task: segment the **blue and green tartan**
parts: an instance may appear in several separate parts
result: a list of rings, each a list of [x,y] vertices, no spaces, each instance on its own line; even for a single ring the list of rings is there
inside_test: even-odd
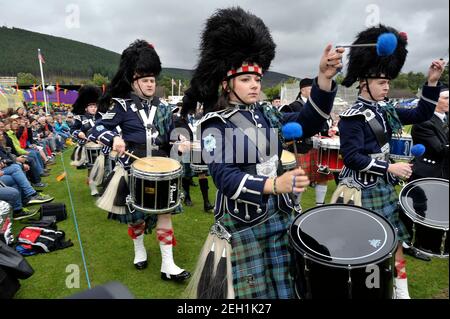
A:
[[[361,199],[363,207],[373,211],[388,219],[395,229],[396,229],[399,241],[405,241],[409,239],[409,234],[406,228],[399,218],[399,213],[398,196],[396,193],[394,186],[386,182],[380,177],[376,186],[369,189],[362,189]]]
[[[294,282],[291,276],[290,271],[292,259],[288,249],[288,229],[293,219],[288,214],[275,210],[276,199],[271,196],[268,203],[268,216],[265,221],[250,228],[236,229],[237,224],[230,215],[225,213],[221,222],[228,230],[232,235],[232,239],[231,243],[232,249],[231,259],[234,291],[236,299],[290,299],[294,298]]]

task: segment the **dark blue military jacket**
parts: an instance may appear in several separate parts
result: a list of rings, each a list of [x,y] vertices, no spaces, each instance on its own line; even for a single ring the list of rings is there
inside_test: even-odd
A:
[[[392,129],[388,123],[385,108],[386,102],[377,102],[369,101],[359,97],[352,107],[340,114],[340,120],[338,125],[340,134],[340,144],[345,166],[341,172],[340,176],[340,180],[347,185],[362,188],[371,188],[375,186],[380,177],[393,184],[396,184],[396,178],[391,174],[387,172],[389,164],[389,145],[380,146],[374,133],[368,123],[373,117],[380,123],[384,130],[387,140],[390,141],[392,134]],[[440,88],[428,86],[424,85],[422,91],[418,107],[411,109],[396,109],[399,119],[403,125],[418,123],[429,120],[434,112],[435,106],[439,97]]]
[[[218,221],[226,211],[239,223],[250,226],[257,223],[267,216],[268,210],[267,206],[268,196],[263,194],[264,184],[269,177],[273,177],[281,173],[274,165],[278,164],[281,157],[283,139],[280,137],[281,132],[273,129],[281,129],[282,124],[294,121],[300,123],[303,129],[303,136],[311,136],[317,133],[329,116],[337,89],[335,82],[331,92],[324,91],[319,88],[316,79],[312,88],[311,97],[308,102],[300,113],[281,113],[267,104],[259,104],[248,106],[236,105],[222,111],[209,113],[205,115],[200,124],[202,139],[203,157],[209,168],[210,173],[218,190],[216,196],[215,217]],[[257,151],[248,135],[240,130],[246,127],[237,127],[233,122],[234,118],[242,118],[242,116],[247,119],[247,123],[250,127],[262,130],[264,136],[257,140]],[[287,194],[278,195],[277,208],[291,214],[293,208],[291,200]],[[271,150],[266,146],[272,144]]]

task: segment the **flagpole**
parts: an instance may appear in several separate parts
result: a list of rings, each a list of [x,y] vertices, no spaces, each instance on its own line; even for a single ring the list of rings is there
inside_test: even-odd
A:
[[[43,91],[44,103],[46,115],[48,115],[47,99],[45,90],[45,86],[43,70],[42,61],[40,57],[41,57],[41,53],[39,47],[38,50],[38,58],[40,67],[41,77]]]
[[[174,80],[175,79],[171,78],[171,94],[173,97],[174,93]]]
[[[178,91],[178,96],[182,95],[181,94],[181,80],[179,80]]]

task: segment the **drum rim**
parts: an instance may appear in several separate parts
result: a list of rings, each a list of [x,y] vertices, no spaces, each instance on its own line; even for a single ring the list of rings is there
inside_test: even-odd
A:
[[[179,199],[178,199],[176,204],[175,205],[168,208],[162,209],[150,209],[142,207],[134,203],[134,199],[131,203],[134,208],[145,213],[156,215],[159,214],[165,214],[176,210],[181,204],[181,200]]]
[[[385,217],[378,214],[366,208],[359,206],[344,204],[338,204],[328,204],[317,207],[310,208],[295,218],[290,227],[290,234],[289,239],[294,247],[295,248],[302,253],[303,257],[314,261],[319,263],[323,265],[330,266],[337,268],[353,269],[366,267],[368,265],[377,264],[383,261],[392,257],[395,250],[397,246],[398,238],[397,234],[394,228],[391,224]],[[363,257],[351,258],[337,258],[331,257],[331,258],[339,260],[346,259],[349,261],[349,264],[337,263],[333,261],[327,260],[322,259],[314,255],[310,252],[300,247],[293,239],[291,230],[294,225],[294,221],[301,216],[303,216],[313,210],[326,208],[328,207],[351,207],[352,209],[356,209],[364,211],[364,213],[372,213],[374,216],[367,215],[372,218],[378,222],[380,222],[373,217],[375,216],[383,220],[392,232],[393,238],[392,246],[387,254],[378,258],[362,264],[358,263],[350,264],[350,262],[357,260]],[[382,245],[378,250],[373,253],[368,255],[369,256],[376,254],[384,245]],[[385,237],[385,243],[387,240],[387,233]],[[318,255],[323,255],[319,253],[313,252]],[[387,232],[386,230],[383,226],[383,231]],[[330,258],[330,255],[324,257]],[[297,231],[299,228],[297,226]],[[300,239],[300,236],[297,237]]]
[[[137,161],[133,161],[133,163],[129,166],[131,167],[131,171],[134,172],[140,173],[143,175],[150,173],[151,174],[157,175],[164,176],[167,174],[175,174],[179,172],[177,171],[181,171],[184,169],[183,168],[179,161],[173,159],[168,157],[156,156],[151,156],[153,157],[148,157],[149,158],[169,160],[173,162],[175,162],[180,166],[176,169],[171,171],[161,172],[153,172],[143,171],[138,168],[135,167],[134,163],[138,162]],[[148,158],[146,157],[145,157],[141,159],[143,159]]]
[[[421,181],[428,181],[426,180],[433,181],[431,180],[446,183],[448,186],[449,182],[447,179],[431,177],[425,177],[427,178],[422,178],[414,180],[406,184],[401,190],[399,194],[399,200],[398,200],[404,214],[405,215],[414,223],[415,223],[435,229],[447,231],[449,230],[449,226],[447,223],[447,227],[443,226],[439,226],[424,222],[411,216],[411,213],[406,208],[401,200],[402,196],[405,197],[404,192],[408,185]],[[413,215],[417,216],[417,213]]]
[[[144,172],[135,168],[131,167],[130,172],[130,178],[141,178],[145,180],[152,181],[172,180],[173,179],[179,178],[182,174],[184,169],[180,168],[175,171],[166,172],[162,173],[148,172]],[[151,179],[147,178],[150,177]]]

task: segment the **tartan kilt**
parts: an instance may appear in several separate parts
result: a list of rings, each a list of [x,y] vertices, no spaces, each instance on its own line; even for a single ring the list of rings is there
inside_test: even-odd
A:
[[[231,245],[232,247],[231,259],[233,279],[233,286],[236,299],[251,299],[255,298],[270,299],[291,299],[295,297],[293,285],[294,281],[290,274],[292,260],[288,248],[288,228],[291,222],[291,216],[275,209],[276,198],[270,197],[269,204],[269,213],[267,219],[261,223],[249,228],[240,229],[231,216],[225,213],[221,222],[228,230],[232,235]]]
[[[324,174],[317,172],[318,168],[318,149],[312,148],[308,153],[304,154],[298,154],[298,159],[301,167],[305,172],[309,179],[311,183],[317,183],[326,182],[335,178],[332,173],[328,174]]]
[[[136,210],[132,213],[130,213],[128,207],[127,209],[128,213],[120,215],[109,212],[107,218],[112,220],[116,220],[122,224],[135,224],[140,222],[145,221],[146,225],[145,233],[151,233],[152,229],[156,227],[157,219],[157,214],[151,214]],[[183,212],[181,204],[170,214],[178,214]]]
[[[397,195],[394,187],[389,183],[385,182],[382,178],[378,178],[378,182],[375,187],[368,189],[362,189],[361,197],[362,207],[369,209],[388,219],[397,232],[399,242],[400,241],[407,241],[409,238],[409,234],[405,226],[399,218],[399,212],[400,208],[398,204],[398,195]]]

